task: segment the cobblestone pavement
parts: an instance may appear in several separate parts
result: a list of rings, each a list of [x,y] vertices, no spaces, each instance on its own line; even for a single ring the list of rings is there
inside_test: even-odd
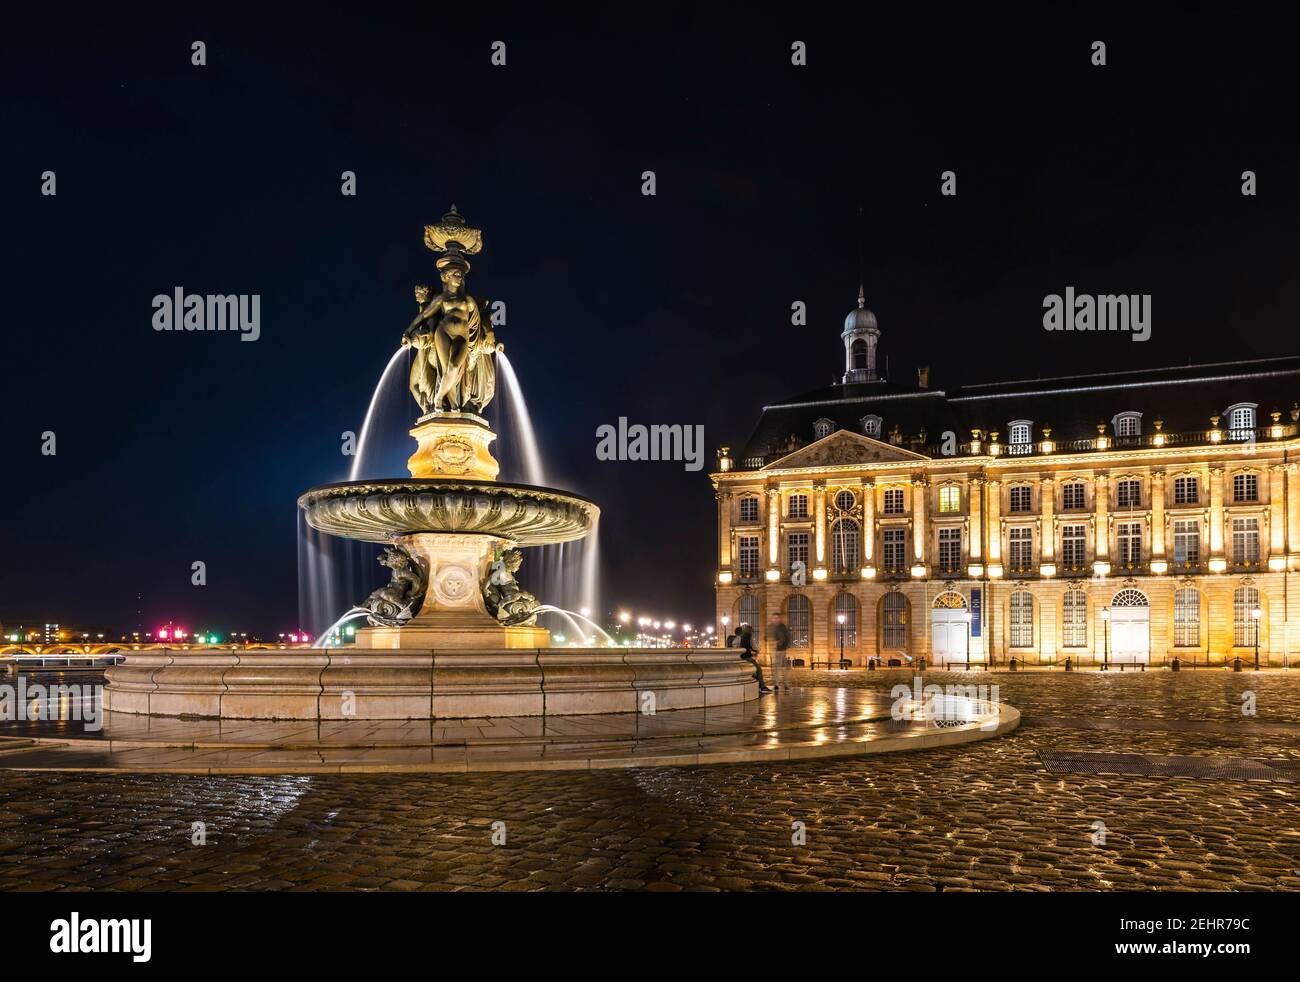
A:
[[[1139,674],[926,674],[926,682],[997,682],[1003,699],[1022,710],[1026,722],[1011,736],[971,746],[869,759],[579,773],[489,775],[225,778],[0,772],[0,889],[324,890],[359,889],[451,891],[464,889],[831,890],[1300,889],[1300,788],[1296,784],[1048,773],[1037,759],[1038,749],[1288,758],[1300,757],[1300,676],[1162,672]],[[903,673],[804,672],[795,681],[885,689],[911,679]],[[1243,717],[1241,695],[1255,692],[1257,716]],[[192,844],[195,822],[205,823],[206,845]],[[794,822],[803,823],[807,844],[792,845]],[[504,823],[505,843],[491,842],[497,822]],[[1108,718],[1107,729],[1083,728],[1098,717]],[[1105,844],[1093,844],[1101,822]]]

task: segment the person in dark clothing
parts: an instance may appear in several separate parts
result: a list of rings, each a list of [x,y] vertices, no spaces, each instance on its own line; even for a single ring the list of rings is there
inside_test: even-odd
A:
[[[750,662],[754,669],[755,677],[759,684],[759,691],[762,695],[773,691],[766,685],[761,668],[756,660],[752,629],[749,624],[742,624],[738,630],[737,643],[741,650],[741,658]]]

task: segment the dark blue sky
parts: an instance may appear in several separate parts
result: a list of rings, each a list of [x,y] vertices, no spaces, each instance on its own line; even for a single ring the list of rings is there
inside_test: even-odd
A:
[[[421,231],[453,202],[486,234],[469,289],[509,305],[503,340],[520,375],[557,481],[601,502],[607,604],[699,619],[711,608],[715,510],[706,476],[670,464],[597,462],[595,429],[618,420],[704,425],[708,447],[743,443],[762,404],[826,383],[843,367],[838,332],[862,278],[896,377],[931,363],[935,385],[1292,352],[1300,304],[1291,32],[1288,25],[1183,6],[1150,15],[991,18],[984,12],[918,11],[914,19],[846,12],[814,22],[785,9],[711,16],[695,5],[639,8],[633,21],[467,5],[397,18],[379,8],[248,15],[101,15],[60,23],[52,13],[8,29],[3,60],[5,151],[4,481],[0,482],[0,619],[56,617],[130,627],[140,592],[147,628],[168,617],[275,634],[296,620],[295,497],[309,486],[346,476],[338,434],[359,427],[372,387],[413,311],[412,284],[437,280]],[[1044,335],[1041,297],[1064,289],[1153,294],[1153,339]],[[260,293],[262,339],[153,332],[150,298],[179,286],[196,293]],[[1243,169],[1259,172],[1259,197],[1239,195]],[[958,197],[940,198],[939,173],[957,171]],[[791,41],[808,42],[809,67],[789,65]],[[790,326],[790,303],[808,302],[810,326]],[[208,563],[209,586],[189,586],[193,560]],[[341,171],[358,173],[357,197],[339,195]],[[1095,39],[1108,41],[1108,66],[1088,64]],[[41,171],[57,172],[57,197],[39,195]],[[656,171],[658,196],[640,195],[641,171]],[[190,66],[192,41],[207,42],[207,67]],[[507,42],[507,67],[489,64],[492,41]],[[57,433],[57,457],[40,455],[44,430]]]

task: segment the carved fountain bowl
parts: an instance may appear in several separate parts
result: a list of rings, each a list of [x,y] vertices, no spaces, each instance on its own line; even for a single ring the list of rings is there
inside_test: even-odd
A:
[[[580,496],[552,489],[487,481],[406,478],[385,480],[347,482],[320,486],[304,493],[297,501],[311,527],[328,534],[371,542],[388,542],[400,535],[427,532],[495,535],[523,546],[549,545],[580,539],[589,534],[599,516],[599,506]]]

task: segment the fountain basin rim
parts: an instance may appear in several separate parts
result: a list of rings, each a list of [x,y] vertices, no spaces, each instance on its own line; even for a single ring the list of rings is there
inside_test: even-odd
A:
[[[297,500],[298,507],[306,507],[314,497],[334,497],[338,495],[324,493],[353,489],[367,493],[417,493],[423,490],[443,490],[485,492],[500,491],[516,491],[525,492],[521,497],[539,497],[544,496],[567,501],[576,501],[588,505],[599,513],[599,506],[591,499],[578,493],[552,488],[521,483],[451,478],[416,478],[406,477],[336,482],[315,486],[302,493]]]

